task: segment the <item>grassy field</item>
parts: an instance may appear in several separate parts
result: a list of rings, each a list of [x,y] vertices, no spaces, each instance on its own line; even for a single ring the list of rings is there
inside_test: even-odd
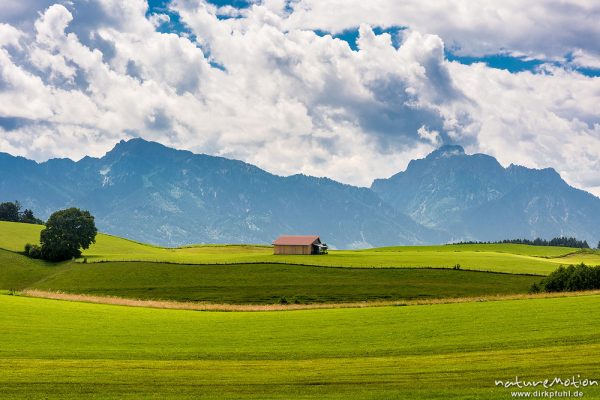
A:
[[[391,398],[414,399],[510,399],[510,390],[494,386],[494,380],[568,378],[573,375],[600,380],[600,296],[380,308],[315,310],[287,312],[225,313],[147,309],[60,301],[0,295],[0,384],[3,399],[157,398],[269,398],[372,399]],[[598,386],[581,389],[587,399],[600,398]]]
[[[75,264],[67,271],[62,272],[31,286],[38,289],[144,299],[156,299],[238,304],[271,304],[279,302],[283,296],[290,303],[356,302],[361,301],[463,297],[517,293],[527,293],[530,286],[541,278],[533,276],[494,274],[472,271],[416,269],[358,269],[314,267],[295,265],[247,264],[217,266],[173,265],[154,263],[102,263],[98,264]]]
[[[462,297],[518,293],[526,293],[531,284],[540,280],[537,276],[494,274],[481,272],[443,269],[373,269],[313,267],[298,265],[263,264],[205,265],[191,265],[139,262],[111,262],[86,264],[71,262],[58,264],[47,263],[4,250],[0,250],[0,289],[34,289],[126,297],[140,299],[154,299],[234,304],[272,304],[280,302],[283,296],[290,303],[302,303],[345,302]]]
[[[506,244],[502,245],[453,245],[431,246],[411,246],[362,250],[332,250],[327,256],[273,255],[272,248],[263,246],[192,246],[174,249],[150,247],[147,252],[144,245],[125,241],[115,237],[103,237],[98,239],[98,247],[92,247],[83,254],[90,262],[99,261],[152,261],[197,264],[250,263],[278,263],[365,268],[372,267],[435,267],[450,268],[458,264],[464,269],[525,274],[547,274],[556,269],[559,264],[585,262],[593,264],[600,264],[600,256],[597,252],[581,253],[577,249],[544,247]],[[124,249],[117,253],[117,247]]]
[[[511,390],[494,386],[494,380],[569,378],[573,375],[600,381],[600,295],[407,306],[260,312],[209,312],[155,309],[62,301],[8,295],[7,289],[37,289],[141,299],[157,299],[220,304],[275,304],[284,296],[289,303],[337,303],[488,296],[526,292],[541,276],[554,270],[558,265],[576,263],[600,264],[600,253],[578,249],[516,245],[465,245],[393,247],[354,251],[333,251],[327,256],[273,256],[270,246],[246,245],[205,245],[171,249],[152,246],[102,234],[80,260],[52,264],[18,255],[26,242],[37,243],[41,226],[0,222],[0,294],[0,399],[256,398],[261,399],[317,398],[322,399],[510,399]],[[587,399],[600,398],[599,386],[581,389]]]
[[[109,261],[143,261],[194,264],[265,263],[282,263],[327,266],[350,267],[427,267],[450,268],[458,264],[464,269],[525,274],[547,274],[556,269],[558,265],[585,262],[592,265],[600,264],[600,253],[593,251],[582,252],[578,249],[559,247],[544,247],[508,244],[494,245],[459,245],[391,247],[354,251],[331,251],[327,256],[274,256],[269,246],[235,245],[231,246],[219,245],[192,246],[172,249],[147,245],[108,235],[98,234],[97,243],[83,253],[88,262]],[[0,248],[21,252],[26,242],[36,243],[39,238],[40,226],[4,222],[0,222]]]
[[[0,289],[13,289],[20,290],[28,287],[33,284],[38,282],[61,271],[66,267],[67,263],[49,263],[39,260],[31,259],[19,254],[5,250],[0,249]]]

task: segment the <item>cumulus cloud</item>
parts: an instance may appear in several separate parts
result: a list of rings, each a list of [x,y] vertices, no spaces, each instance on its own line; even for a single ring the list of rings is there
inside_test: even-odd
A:
[[[467,66],[454,62],[449,65],[452,75],[465,94],[474,100],[478,106],[473,111],[473,118],[478,122],[477,145],[472,147],[472,151],[481,151],[495,156],[505,165],[512,163],[538,168],[555,167],[569,183],[599,194],[600,178],[600,118],[597,111],[600,98],[600,80],[553,67],[547,67],[547,73],[522,72],[515,75],[503,70],[489,68],[482,64]]]
[[[11,46],[15,47],[20,48],[19,42],[23,35],[23,32],[9,24],[0,23],[0,48]]]
[[[101,155],[123,137],[140,136],[179,148],[242,159],[275,173],[288,174],[302,172],[367,186],[373,178],[392,175],[405,167],[410,159],[422,156],[442,143],[461,143],[469,150],[490,152],[506,164],[513,162],[536,167],[555,166],[573,185],[598,190],[600,123],[595,109],[600,96],[600,78],[589,78],[571,70],[545,65],[537,72],[513,74],[480,64],[464,65],[444,59],[444,48],[458,40],[474,52],[491,50],[496,45],[489,35],[501,37],[506,27],[489,27],[489,11],[478,24],[459,12],[464,29],[440,30],[445,20],[423,5],[398,9],[397,2],[361,2],[351,6],[328,2],[302,0],[289,4],[283,1],[265,1],[243,9],[216,6],[202,1],[174,0],[167,13],[149,13],[145,1],[90,0],[85,2],[41,3],[29,25],[10,20],[0,25],[0,150],[41,160],[53,156]],[[311,30],[317,28],[334,32],[353,26],[359,30],[355,51],[345,41]],[[562,41],[565,48],[582,49],[572,57],[588,64],[596,49],[587,43]],[[175,13],[182,22],[184,32],[161,32],[160,27]],[[407,25],[400,33],[376,33],[372,26]],[[532,43],[512,50],[559,54]],[[596,12],[583,2],[571,12],[576,16],[580,9]],[[522,17],[535,21],[541,11],[537,10]],[[29,18],[24,10],[12,10],[22,20]],[[430,17],[416,16],[418,9]],[[499,20],[507,10],[498,9]],[[461,2],[448,2],[448,9]],[[585,24],[570,29],[587,29]]]
[[[419,31],[439,35],[456,54],[476,56],[506,52],[527,57],[550,59],[561,59],[575,49],[582,49],[597,56],[600,54],[600,3],[594,0],[563,1],[559,0],[539,0],[535,1],[505,0],[500,2],[493,0],[472,1],[468,0],[431,1],[411,0],[400,1],[392,0],[327,0],[299,0],[293,3],[294,11],[288,22],[288,26],[306,29],[320,29],[336,32],[341,32],[364,23],[385,27],[396,26],[407,26]]]

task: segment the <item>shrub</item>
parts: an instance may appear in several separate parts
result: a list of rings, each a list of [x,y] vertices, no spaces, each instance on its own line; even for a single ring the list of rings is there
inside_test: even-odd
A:
[[[577,265],[571,265],[567,267],[561,266],[545,278],[539,284],[535,284],[529,289],[532,293],[537,287],[538,291],[542,290],[546,292],[555,292],[576,291],[600,289],[600,266],[593,267],[583,264]]]
[[[24,254],[29,257],[32,258],[37,259],[41,258],[41,247],[37,245],[33,245],[29,243],[27,243],[24,248]]]
[[[279,301],[279,304],[285,305],[289,304],[289,303],[286,297],[284,296],[282,296]]]
[[[533,294],[541,292],[541,285],[537,283],[535,283],[530,287],[529,292],[530,293],[532,293]]]

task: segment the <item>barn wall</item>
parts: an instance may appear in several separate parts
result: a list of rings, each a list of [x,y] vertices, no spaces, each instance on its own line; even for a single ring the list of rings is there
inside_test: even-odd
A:
[[[311,253],[312,245],[303,246],[301,245],[275,245],[274,254],[279,255],[283,255],[288,254],[286,255],[299,254],[310,255]]]

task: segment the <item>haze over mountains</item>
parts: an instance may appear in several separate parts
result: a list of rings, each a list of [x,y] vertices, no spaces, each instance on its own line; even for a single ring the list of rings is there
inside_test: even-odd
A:
[[[55,159],[40,163],[0,152],[0,201],[18,201],[44,219],[57,209],[74,206],[90,210],[95,217],[99,229],[105,232],[155,244],[172,246],[195,243],[269,243],[281,234],[319,234],[326,243],[338,248],[350,248],[406,244],[422,244],[466,240],[496,240],[510,238],[549,238],[562,235],[575,236],[594,245],[600,237],[600,198],[567,185],[553,169],[534,170],[518,166],[503,167],[492,157],[483,154],[467,155],[460,146],[444,146],[423,159],[411,161],[407,169],[387,179],[377,179],[370,189],[341,184],[330,179],[298,175],[283,177],[274,175],[244,162],[172,149],[142,138],[120,142],[102,158],[86,157],[77,162],[66,159]]]

